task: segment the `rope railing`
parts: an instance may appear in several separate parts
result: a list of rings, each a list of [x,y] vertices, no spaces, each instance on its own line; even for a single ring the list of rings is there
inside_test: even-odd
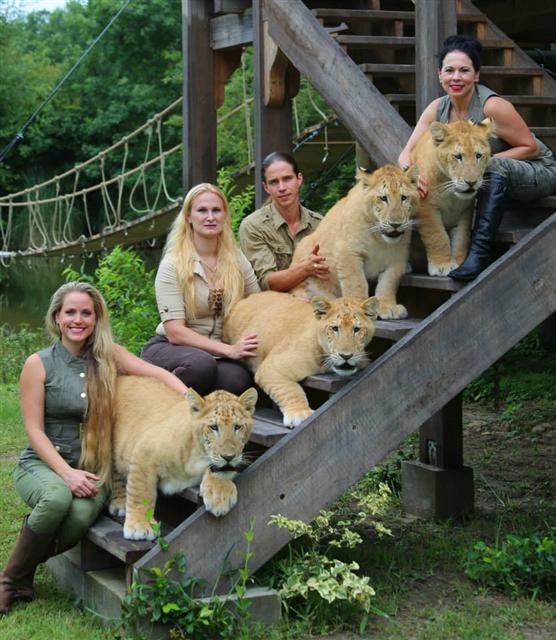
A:
[[[143,224],[144,239],[164,232],[154,221],[155,216],[171,214],[180,203],[181,177],[181,128],[168,120],[180,110],[183,101],[180,97],[136,129],[110,146],[72,168],[31,187],[0,197],[0,264],[7,267],[14,258],[37,255],[85,253],[89,244],[96,240],[96,247],[106,248],[105,237],[119,232],[126,237],[133,225]],[[248,95],[245,65],[242,61],[242,102],[217,118],[219,124],[235,116],[239,117],[245,133],[248,165],[252,165],[254,158],[254,145],[252,121],[252,109],[253,97]],[[324,161],[328,154],[326,128],[331,120],[316,103],[310,92],[308,98],[325,132]],[[13,249],[14,225],[26,213],[26,237],[17,249]],[[295,101],[294,110],[296,122],[296,137],[302,140],[297,146],[306,143],[299,126]]]

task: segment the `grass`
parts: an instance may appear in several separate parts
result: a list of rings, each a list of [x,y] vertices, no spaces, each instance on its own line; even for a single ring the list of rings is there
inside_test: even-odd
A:
[[[0,618],[0,640],[76,640],[112,640],[115,634],[113,629],[92,613],[79,610],[71,599],[59,590],[45,567],[40,567],[37,575],[36,586],[37,597],[31,604],[15,606],[11,614]],[[0,563],[3,567],[17,536],[23,515],[29,511],[15,491],[12,478],[13,469],[19,453],[26,444],[26,438],[20,415],[17,385],[0,385],[0,457],[0,482],[3,489],[0,495]]]
[[[547,640],[556,637],[556,614],[554,603],[526,597],[511,598],[504,594],[480,589],[464,575],[462,563],[467,551],[480,539],[491,545],[509,533],[525,536],[535,531],[544,531],[556,522],[553,463],[556,446],[556,410],[554,396],[556,385],[556,358],[537,358],[533,348],[531,357],[537,361],[536,367],[543,375],[534,377],[535,389],[531,392],[527,350],[523,350],[515,364],[508,359],[501,364],[503,396],[499,413],[484,403],[488,395],[483,388],[493,382],[486,376],[474,386],[474,394],[483,395],[483,404],[467,404],[465,412],[465,462],[474,468],[477,511],[474,518],[465,524],[427,522],[404,517],[396,500],[385,523],[393,531],[393,537],[378,538],[371,528],[360,530],[366,542],[352,553],[364,574],[371,576],[371,583],[377,593],[373,604],[386,615],[370,617],[364,636],[378,640]],[[27,606],[16,606],[11,614],[0,619],[0,639],[108,640],[115,637],[116,629],[90,612],[82,611],[58,589],[45,568],[38,571],[36,600]],[[14,490],[11,475],[18,454],[26,440],[19,412],[17,386],[13,384],[0,385],[0,479],[3,489],[0,499],[0,560],[2,565],[13,544],[26,509]],[[357,619],[348,608],[325,607],[314,617],[306,610],[253,638],[263,637],[267,640],[293,640],[337,633],[337,640],[347,638],[357,631]],[[381,474],[370,474],[369,484],[379,478],[395,486],[396,463],[415,446],[415,437],[404,445],[404,455],[395,453]],[[263,574],[268,580],[272,573],[271,565]]]

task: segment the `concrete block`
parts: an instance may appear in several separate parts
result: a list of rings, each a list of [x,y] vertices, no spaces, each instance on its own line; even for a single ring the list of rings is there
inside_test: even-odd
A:
[[[464,466],[458,469],[443,469],[416,461],[403,461],[402,466],[402,505],[405,512],[420,517],[440,520],[453,519],[460,520],[471,516],[474,510],[474,497],[473,470],[469,467]]]
[[[49,559],[46,564],[49,570],[54,576],[59,586],[80,602],[83,602],[84,592],[84,574],[80,567],[80,553],[79,544],[77,546],[59,555]]]
[[[94,611],[106,618],[114,618],[119,619],[121,615],[121,604],[127,593],[127,587],[125,581],[125,571],[123,567],[118,569],[108,569],[88,572],[84,574],[84,587],[83,606]]]

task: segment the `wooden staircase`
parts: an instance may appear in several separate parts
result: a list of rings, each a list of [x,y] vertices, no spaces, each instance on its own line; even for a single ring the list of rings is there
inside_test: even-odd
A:
[[[156,515],[163,523],[162,531],[170,546],[167,552],[149,542],[124,541],[121,521],[103,515],[78,548],[49,562],[59,579],[90,607],[106,615],[117,615],[125,589],[138,569],[157,566],[180,550],[187,557],[189,573],[206,579],[210,588],[219,582],[224,562],[239,567],[245,550],[244,534],[251,524],[254,530],[252,570],[256,571],[289,542],[287,533],[267,524],[273,513],[308,521],[377,464],[407,436],[438,415],[475,378],[556,310],[556,196],[528,206],[526,214],[517,207],[508,213],[496,239],[500,258],[475,281],[465,286],[448,278],[433,278],[418,272],[404,276],[398,297],[412,315],[408,320],[377,322],[376,336],[371,345],[373,364],[350,380],[330,375],[315,375],[303,382],[315,414],[293,431],[282,427],[280,414],[267,402],[258,407],[249,451],[254,461],[238,478],[239,503],[225,518],[217,519],[205,511],[194,488],[172,497],[160,497]],[[391,2],[374,0],[372,9],[314,8],[310,29],[329,39],[334,51],[346,51],[351,58],[341,60],[346,69],[351,64],[367,84],[372,77],[374,98],[379,90],[387,99],[379,103],[391,111],[393,126],[401,123],[405,135],[414,121],[414,22],[411,2]],[[486,40],[489,63],[482,72],[487,84],[517,82],[525,94],[511,98],[527,117],[538,114],[535,124],[556,141],[556,128],[550,126],[549,110],[556,109],[556,83],[531,63],[467,0],[459,3],[458,27]],[[348,104],[341,112],[351,130],[360,131],[362,121]],[[300,45],[295,41],[287,45],[296,59],[300,58]],[[338,26],[337,36],[330,36],[316,21],[328,27]],[[334,104],[350,101],[351,94],[330,98]],[[391,145],[385,153],[392,161],[397,153]],[[407,119],[405,123],[389,104]]]
[[[416,119],[415,96],[415,15],[413,3],[383,0],[375,3],[385,8],[377,9],[314,8],[312,12],[322,25],[332,32],[337,27],[336,41],[365,74],[409,125],[414,126]],[[481,69],[481,81],[514,104],[534,132],[556,152],[556,81],[538,65],[468,0],[457,0],[458,33],[466,33],[477,37],[483,44],[483,65]],[[405,7],[405,10],[388,10],[390,6]],[[430,73],[437,72],[435,66]]]

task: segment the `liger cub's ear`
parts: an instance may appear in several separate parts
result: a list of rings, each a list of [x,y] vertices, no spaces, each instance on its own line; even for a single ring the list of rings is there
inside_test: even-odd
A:
[[[254,387],[249,387],[239,398],[239,400],[250,413],[253,414],[255,410],[256,403],[258,398],[258,393]]]
[[[373,172],[362,166],[358,166],[356,178],[360,181],[363,189],[365,190],[369,188],[368,179]]]
[[[316,318],[319,319],[326,315],[330,309],[331,305],[329,300],[322,296],[316,296],[312,298],[311,303],[313,307],[313,311]]]
[[[494,122],[489,118],[485,118],[484,120],[477,124],[477,126],[486,128],[488,137],[497,137]]]
[[[418,184],[419,172],[419,168],[417,164],[414,164],[410,166],[404,171],[405,174],[415,186]]]
[[[378,312],[380,304],[379,300],[376,296],[372,296],[364,301],[362,305],[363,310],[366,316],[370,317],[372,320],[376,320],[378,317]]]
[[[191,410],[196,413],[199,413],[202,409],[205,401],[203,397],[198,394],[193,388],[189,388],[187,392],[187,399],[189,403]]]
[[[430,126],[430,130],[433,142],[437,146],[443,142],[445,138],[445,125],[437,121],[433,121]]]

